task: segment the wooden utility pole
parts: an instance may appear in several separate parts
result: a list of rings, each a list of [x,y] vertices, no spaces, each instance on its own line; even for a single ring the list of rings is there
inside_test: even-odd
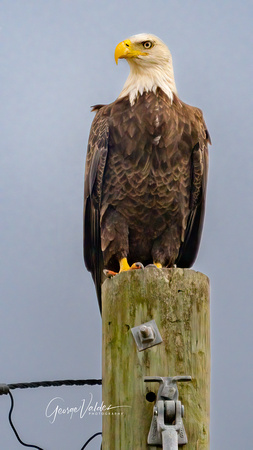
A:
[[[105,412],[103,416],[103,450],[142,450],[158,448],[148,446],[147,439],[152,419],[154,402],[146,400],[146,395],[150,392],[157,394],[158,384],[144,381],[145,376],[173,377],[179,375],[191,375],[192,381],[185,383],[178,382],[179,398],[186,409],[183,420],[189,444],[181,448],[189,450],[209,450],[210,368],[210,324],[209,301],[209,280],[204,274],[187,269],[160,269],[149,267],[142,270],[136,270],[125,272],[105,281],[102,288],[103,353],[103,401],[106,407],[113,406],[121,406]],[[163,341],[164,342],[139,352],[130,329],[155,319]],[[147,397],[152,400],[152,395]]]

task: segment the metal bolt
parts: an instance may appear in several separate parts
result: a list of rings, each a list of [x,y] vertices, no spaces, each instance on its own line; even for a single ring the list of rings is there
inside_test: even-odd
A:
[[[142,324],[133,328],[131,328],[131,330],[139,351],[141,351],[150,347],[158,344],[162,342],[162,339],[157,326],[154,319],[150,321]]]
[[[143,338],[147,338],[151,336],[152,332],[152,331],[151,327],[150,327],[143,325],[142,325],[140,329],[141,334]]]
[[[140,330],[141,338],[146,341],[150,341],[154,340],[154,333],[152,327],[144,325],[143,324],[140,328]]]

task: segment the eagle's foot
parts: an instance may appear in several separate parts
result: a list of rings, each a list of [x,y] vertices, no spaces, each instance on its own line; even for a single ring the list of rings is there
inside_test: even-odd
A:
[[[104,275],[108,278],[112,278],[113,276],[117,275],[117,273],[113,271],[106,269],[103,270]]]
[[[144,269],[144,267],[142,263],[138,262],[135,263],[130,267],[128,263],[126,258],[123,258],[120,262],[120,269],[119,273],[130,270],[140,269]],[[111,270],[105,269],[103,271],[104,275],[108,278],[111,278],[118,274],[118,273]]]
[[[149,264],[145,267],[150,267],[157,268],[161,269],[162,268],[162,264],[160,263],[152,263],[154,264]]]
[[[138,262],[132,264],[131,267],[130,267],[128,263],[127,258],[124,258],[119,261],[120,267],[120,269],[119,273],[120,273],[124,271],[139,269],[144,269],[144,267],[142,263]]]
[[[123,258],[119,261],[120,267],[119,273],[130,270],[131,269],[128,263],[127,258]]]

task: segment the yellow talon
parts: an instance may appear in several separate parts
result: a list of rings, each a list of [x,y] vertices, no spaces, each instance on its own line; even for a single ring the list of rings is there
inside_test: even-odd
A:
[[[128,263],[127,258],[124,258],[119,261],[120,266],[120,270],[119,273],[121,273],[121,272],[130,270],[130,267]]]
[[[162,268],[162,264],[158,262],[154,262],[154,264],[157,268],[161,269]]]

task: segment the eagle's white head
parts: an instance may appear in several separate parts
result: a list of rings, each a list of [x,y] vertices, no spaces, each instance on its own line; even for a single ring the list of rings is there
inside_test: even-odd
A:
[[[171,53],[166,45],[157,37],[153,35],[142,33],[131,37],[119,43],[115,50],[115,60],[117,64],[119,59],[123,58],[127,60],[130,66],[130,72],[119,98],[129,95],[130,104],[133,105],[138,95],[142,95],[146,91],[151,91],[155,92],[159,86],[172,101],[173,99],[173,93],[177,93],[174,77]]]

